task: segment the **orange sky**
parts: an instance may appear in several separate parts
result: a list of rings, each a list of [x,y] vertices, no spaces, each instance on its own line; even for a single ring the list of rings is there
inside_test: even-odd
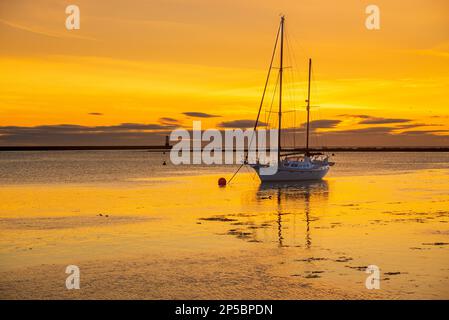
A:
[[[367,143],[377,145],[392,144],[449,145],[449,94],[449,2],[445,0],[332,1],[204,0],[119,0],[100,1],[21,0],[0,3],[0,144],[52,144],[49,134],[33,140],[32,136],[23,137],[23,127],[55,126],[69,124],[92,128],[100,126],[114,128],[122,123],[145,124],[173,124],[189,127],[195,118],[183,113],[196,112],[211,114],[215,117],[201,117],[204,127],[225,127],[237,120],[255,119],[280,13],[286,14],[286,30],[299,72],[295,74],[295,90],[302,108],[305,87],[307,59],[312,56],[314,63],[313,102],[319,106],[312,110],[312,120],[339,120],[316,131],[340,131],[341,135],[331,134],[329,144],[343,144],[354,135],[353,144],[363,143],[355,138],[368,132]],[[381,31],[368,31],[364,25],[366,4],[378,4],[381,11]],[[81,30],[65,30],[65,7],[70,4],[77,4],[81,11]],[[304,112],[297,112],[298,122],[304,119]],[[22,136],[14,140],[15,130],[19,130]],[[136,140],[137,145],[146,141]]]

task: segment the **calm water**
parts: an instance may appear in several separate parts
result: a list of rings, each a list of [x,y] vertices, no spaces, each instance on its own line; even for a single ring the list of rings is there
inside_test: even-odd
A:
[[[173,259],[187,254],[198,262],[207,255],[218,255],[223,259],[245,251],[251,258],[239,262],[247,271],[263,262],[267,282],[272,277],[281,277],[294,284],[330,287],[340,290],[391,298],[449,298],[449,153],[343,153],[335,155],[336,164],[323,182],[296,184],[261,184],[250,170],[243,169],[232,184],[224,188],[217,187],[217,179],[222,176],[230,178],[236,166],[161,166],[168,155],[138,151],[66,151],[60,152],[0,152],[0,271],[15,274],[21,279],[20,268],[59,264],[80,264],[107,259],[125,260],[132,257],[161,255]],[[365,289],[366,266],[373,264],[381,269],[381,291]],[[202,261],[203,266],[217,272],[227,269],[226,264],[217,266]],[[181,267],[171,263],[169,269],[175,275]],[[293,292],[286,289],[284,297],[297,298]],[[237,291],[241,283],[234,279],[234,286]],[[215,298],[212,293],[198,297]]]
[[[223,172],[232,173],[237,166],[209,166],[200,165],[178,166],[170,165],[169,154],[155,153],[137,150],[139,151],[74,151],[4,152],[0,153],[0,184],[83,183],[125,182],[157,177],[169,177],[187,175],[212,174]],[[329,177],[389,174],[412,172],[416,170],[433,169],[449,169],[449,153],[397,153],[341,153],[332,158],[338,163],[330,172]],[[160,166],[165,159],[169,166]]]

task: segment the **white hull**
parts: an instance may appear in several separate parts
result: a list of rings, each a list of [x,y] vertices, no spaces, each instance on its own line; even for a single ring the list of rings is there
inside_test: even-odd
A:
[[[329,165],[308,169],[296,169],[280,167],[276,173],[272,175],[261,175],[259,170],[260,166],[256,165],[252,165],[252,167],[256,172],[262,182],[285,181],[301,181],[320,180],[326,175],[329,170]]]

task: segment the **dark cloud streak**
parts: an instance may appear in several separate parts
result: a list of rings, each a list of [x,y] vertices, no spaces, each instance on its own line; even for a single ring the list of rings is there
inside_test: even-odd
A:
[[[175,129],[177,125],[148,124],[130,123],[123,123],[118,125],[102,126],[97,126],[93,127],[70,124],[48,125],[43,125],[31,127],[9,126],[0,126],[0,145],[104,145],[135,144],[145,144],[146,140],[150,144],[161,140],[161,135],[169,134],[171,130]]]
[[[210,114],[199,112],[184,112],[183,114],[190,117],[201,118],[208,118],[221,117],[220,115],[216,115]]]
[[[180,127],[176,124],[159,124],[123,123],[118,125],[100,126],[85,126],[72,124],[44,125],[31,127],[13,126],[0,126],[0,146],[46,146],[57,145],[61,146],[100,145],[162,145],[166,136],[173,130]],[[385,126],[373,126],[366,128],[343,130],[333,129],[342,121],[330,119],[326,120],[316,120],[311,122],[312,145],[320,146],[313,140],[325,142],[327,146],[412,146],[449,146],[449,130],[406,130],[425,125],[421,123]],[[224,122],[218,127],[223,129],[230,128],[253,128],[254,120],[244,119]],[[304,139],[304,124],[299,128],[287,128],[282,132],[288,136],[296,135],[298,143]],[[315,131],[319,128],[335,130],[327,131]],[[260,123],[261,127],[266,126],[266,123]]]
[[[225,128],[238,128],[242,129],[247,128],[253,128],[256,120],[252,120],[242,119],[240,120],[226,121],[218,124],[218,127]],[[258,123],[258,127],[263,127],[267,126],[267,123],[259,121]]]
[[[359,122],[359,124],[386,124],[399,123],[403,123],[413,121],[410,119],[392,118],[369,118],[371,119],[366,119]]]

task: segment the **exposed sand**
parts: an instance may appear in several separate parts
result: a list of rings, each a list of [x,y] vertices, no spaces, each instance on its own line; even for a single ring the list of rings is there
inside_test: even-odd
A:
[[[127,182],[123,184],[56,184],[50,183],[0,186],[0,299],[259,299],[395,299],[449,299],[449,226],[447,170],[431,171],[421,171],[400,175],[363,176],[358,178],[343,176],[316,183],[295,186],[259,185],[250,174],[239,174],[238,182],[225,188],[216,187],[217,175],[166,177],[165,183]],[[81,268],[81,290],[67,290],[65,286],[65,266],[74,264]],[[381,290],[369,290],[365,288],[366,270],[370,264],[380,267]]]
[[[65,229],[85,227],[99,227],[118,224],[142,222],[150,219],[149,217],[135,216],[111,216],[107,214],[98,214],[94,216],[79,216],[57,217],[47,217],[25,218],[0,218],[0,229],[25,230],[40,230]]]
[[[358,292],[351,292],[343,288],[337,288],[321,283],[314,283],[314,279],[306,279],[297,277],[276,275],[271,272],[271,262],[265,262],[253,252],[242,252],[234,255],[229,254],[209,256],[205,252],[203,257],[193,256],[178,257],[174,259],[162,256],[144,257],[137,259],[104,260],[100,261],[87,261],[79,265],[81,276],[81,288],[77,290],[67,290],[65,286],[65,265],[46,265],[21,269],[10,272],[0,272],[0,298],[5,299],[370,299],[378,297],[377,293],[365,289]]]

